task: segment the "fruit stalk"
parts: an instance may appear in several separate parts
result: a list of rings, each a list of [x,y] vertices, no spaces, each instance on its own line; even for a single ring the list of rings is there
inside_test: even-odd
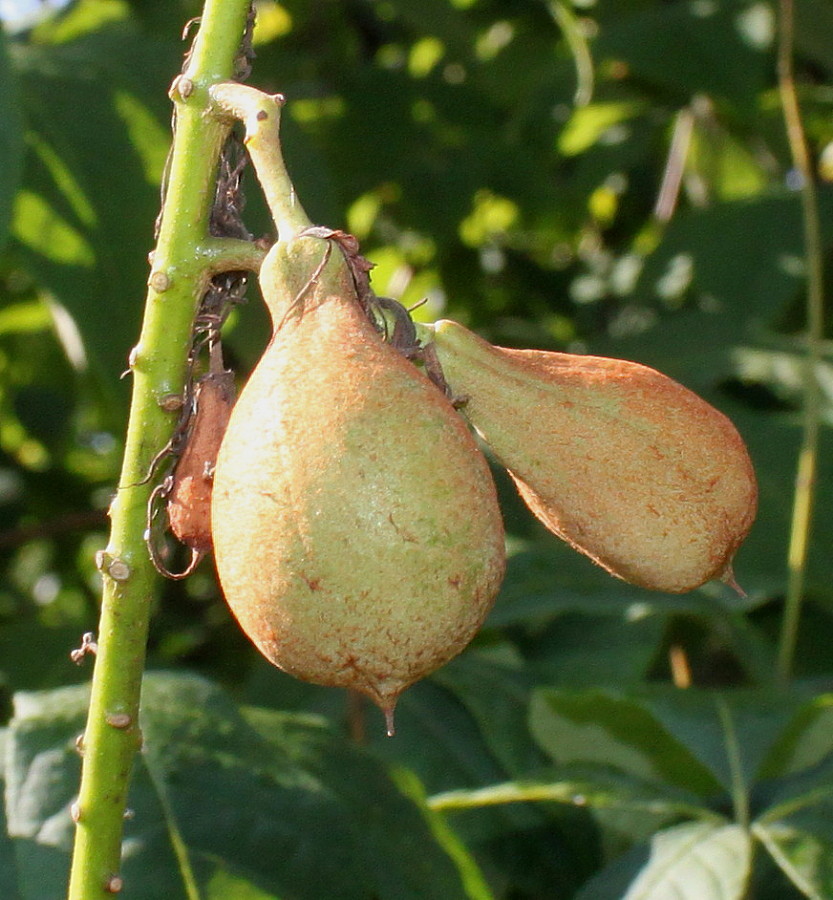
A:
[[[288,240],[311,223],[298,198],[283,158],[279,136],[281,112],[284,101],[283,95],[269,95],[249,86],[234,82],[215,84],[210,88],[209,93],[215,114],[231,121],[240,120],[245,128],[244,142],[255,169],[280,240]]]
[[[178,113],[168,185],[150,277],[142,332],[130,363],[134,381],[123,465],[118,490],[110,510],[112,525],[109,543],[97,560],[103,579],[103,594],[88,720],[82,739],[83,764],[79,798],[74,807],[77,826],[68,893],[69,900],[107,900],[121,889],[120,862],[124,815],[132,761],[141,741],[138,718],[145,649],[155,575],[144,542],[147,503],[152,486],[147,478],[154,454],[169,441],[177,414],[166,401],[183,395],[187,358],[198,304],[212,273],[258,267],[263,254],[253,244],[207,237],[219,154],[230,125],[207,114],[209,85],[232,77],[250,6],[249,0],[207,0],[193,52],[185,70],[176,80],[170,92]]]

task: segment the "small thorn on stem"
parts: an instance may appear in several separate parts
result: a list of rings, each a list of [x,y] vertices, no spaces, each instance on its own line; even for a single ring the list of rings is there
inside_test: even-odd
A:
[[[118,875],[110,875],[105,883],[104,888],[107,893],[116,894],[121,892],[124,886],[124,881],[122,877]]]

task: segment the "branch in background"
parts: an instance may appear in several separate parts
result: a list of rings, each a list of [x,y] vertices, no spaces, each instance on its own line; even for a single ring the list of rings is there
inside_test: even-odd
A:
[[[102,527],[107,523],[107,514],[105,510],[86,510],[69,512],[45,521],[22,526],[4,531],[0,531],[0,548],[14,548],[33,540],[54,537],[71,532],[80,532]]]
[[[803,598],[816,485],[821,408],[821,394],[817,372],[823,356],[824,290],[823,277],[823,255],[815,177],[803,128],[794,75],[794,0],[779,0],[778,81],[786,130],[794,167],[801,176],[801,198],[807,280],[803,434],[797,469],[788,557],[789,578],[778,655],[777,674],[780,682],[785,685],[791,678]]]

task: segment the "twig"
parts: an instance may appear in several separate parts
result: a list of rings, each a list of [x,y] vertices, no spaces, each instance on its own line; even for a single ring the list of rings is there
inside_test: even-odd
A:
[[[694,113],[689,105],[678,112],[674,122],[671,145],[669,149],[660,189],[654,210],[654,215],[659,222],[665,224],[670,221],[676,208],[691,142],[694,122]]]
[[[794,13],[793,0],[779,0],[778,80],[787,135],[794,166],[801,176],[801,197],[807,279],[806,355],[805,359],[803,433],[797,468],[788,557],[789,578],[779,645],[777,669],[778,680],[783,685],[790,681],[796,645],[806,574],[817,471],[821,405],[821,393],[817,375],[823,352],[822,346],[824,313],[823,259],[816,186],[803,127],[795,83],[793,61],[794,31]]]
[[[583,32],[581,24],[573,11],[572,6],[563,0],[550,0],[548,6],[551,14],[561,29],[572,55],[576,70],[577,84],[574,96],[574,102],[577,107],[585,106],[589,104],[592,98],[595,78],[593,62],[587,38]]]
[[[156,577],[144,543],[146,509],[152,485],[145,477],[154,455],[170,438],[177,413],[166,400],[183,393],[197,308],[213,273],[246,269],[263,257],[247,241],[209,237],[209,219],[215,196],[218,158],[229,132],[229,124],[209,114],[208,89],[213,83],[234,77],[241,58],[240,48],[250,10],[250,0],[206,0],[197,38],[183,71],[170,90],[176,111],[176,127],[158,239],[154,253],[141,337],[130,358],[134,384],[119,490],[110,510],[112,522],[109,544],[96,560],[103,577],[103,594],[88,720],[82,741],[83,763],[80,793],[73,809],[77,825],[68,900],[108,900],[123,887],[120,867],[123,826],[130,770],[141,741],[138,714],[153,586]]]
[[[107,521],[106,511],[102,510],[81,511],[69,512],[45,521],[22,526],[0,532],[0,548],[17,547],[36,539],[55,537],[72,532],[79,533],[104,526]]]

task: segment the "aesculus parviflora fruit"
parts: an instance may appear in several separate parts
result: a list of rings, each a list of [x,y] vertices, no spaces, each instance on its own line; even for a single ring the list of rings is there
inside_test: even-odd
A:
[[[300,679],[362,691],[383,709],[392,734],[394,705],[403,690],[459,653],[481,625],[502,582],[505,560],[503,525],[490,472],[466,425],[447,399],[412,363],[383,340],[359,300],[353,274],[339,248],[318,237],[301,237],[274,245],[261,267],[260,284],[274,324],[274,336],[235,404],[216,464],[212,509],[214,555],[224,595],[243,629],[269,660]]]
[[[682,385],[646,366],[624,360],[493,346],[457,323],[443,319],[433,325],[433,347],[452,393],[465,400],[462,411],[512,476],[527,505],[550,530],[616,576],[646,588],[675,593],[688,591],[716,577],[733,583],[731,559],[750,529],[756,512],[757,484],[745,444],[730,421],[720,412]]]

